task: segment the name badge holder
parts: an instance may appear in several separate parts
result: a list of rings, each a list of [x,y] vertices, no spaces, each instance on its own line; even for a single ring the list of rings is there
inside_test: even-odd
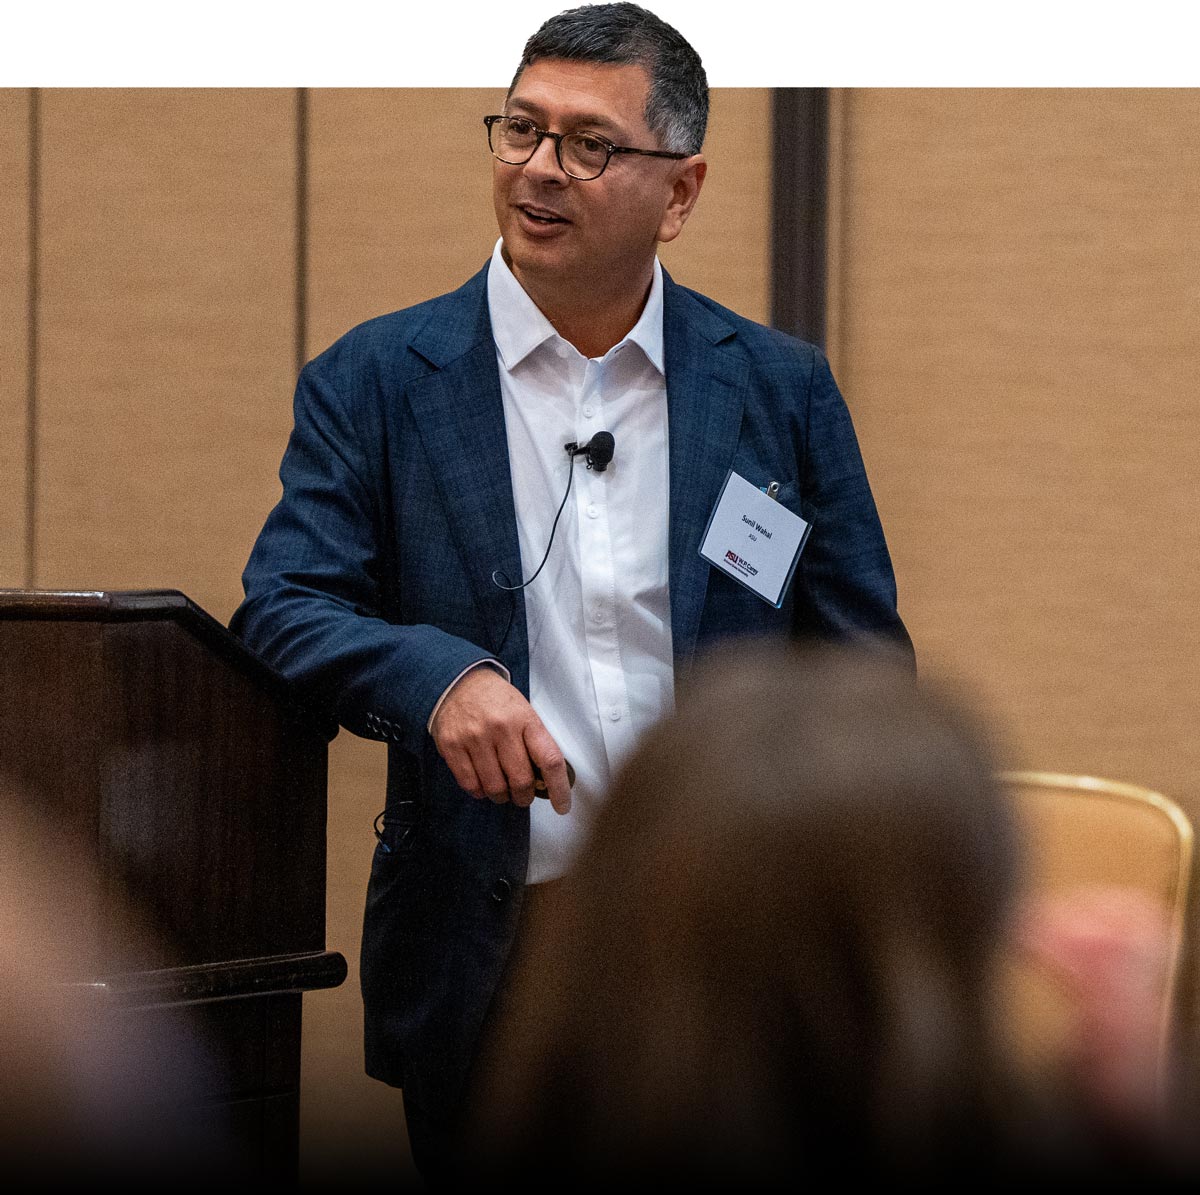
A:
[[[701,557],[776,608],[781,608],[812,525],[781,505],[775,498],[780,486],[772,481],[764,491],[730,469],[709,519],[699,550]]]

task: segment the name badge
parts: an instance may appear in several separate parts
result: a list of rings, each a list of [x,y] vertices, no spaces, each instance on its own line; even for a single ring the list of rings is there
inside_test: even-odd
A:
[[[700,556],[777,608],[781,606],[811,528],[809,523],[783,506],[762,490],[731,470],[712,513],[700,547]]]

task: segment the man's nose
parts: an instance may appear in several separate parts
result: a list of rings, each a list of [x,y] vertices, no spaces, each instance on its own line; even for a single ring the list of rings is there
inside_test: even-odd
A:
[[[569,178],[559,164],[557,153],[557,143],[549,136],[542,138],[531,157],[525,164],[524,169],[527,175],[537,181],[553,181],[565,183]]]

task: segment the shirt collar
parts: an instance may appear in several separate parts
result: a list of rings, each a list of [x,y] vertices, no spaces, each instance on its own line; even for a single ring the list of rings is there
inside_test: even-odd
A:
[[[493,334],[504,368],[510,373],[528,356],[547,341],[561,339],[549,321],[525,291],[502,257],[502,239],[497,241],[492,257],[487,280],[489,313]],[[651,288],[639,319],[620,344],[636,343],[659,373],[665,375],[663,343],[663,285],[661,265],[656,256]]]

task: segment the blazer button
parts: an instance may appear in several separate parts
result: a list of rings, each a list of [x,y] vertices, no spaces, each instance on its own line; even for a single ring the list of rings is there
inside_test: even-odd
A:
[[[491,893],[491,900],[500,906],[507,902],[511,894],[511,885],[509,881],[502,877],[496,881]]]

